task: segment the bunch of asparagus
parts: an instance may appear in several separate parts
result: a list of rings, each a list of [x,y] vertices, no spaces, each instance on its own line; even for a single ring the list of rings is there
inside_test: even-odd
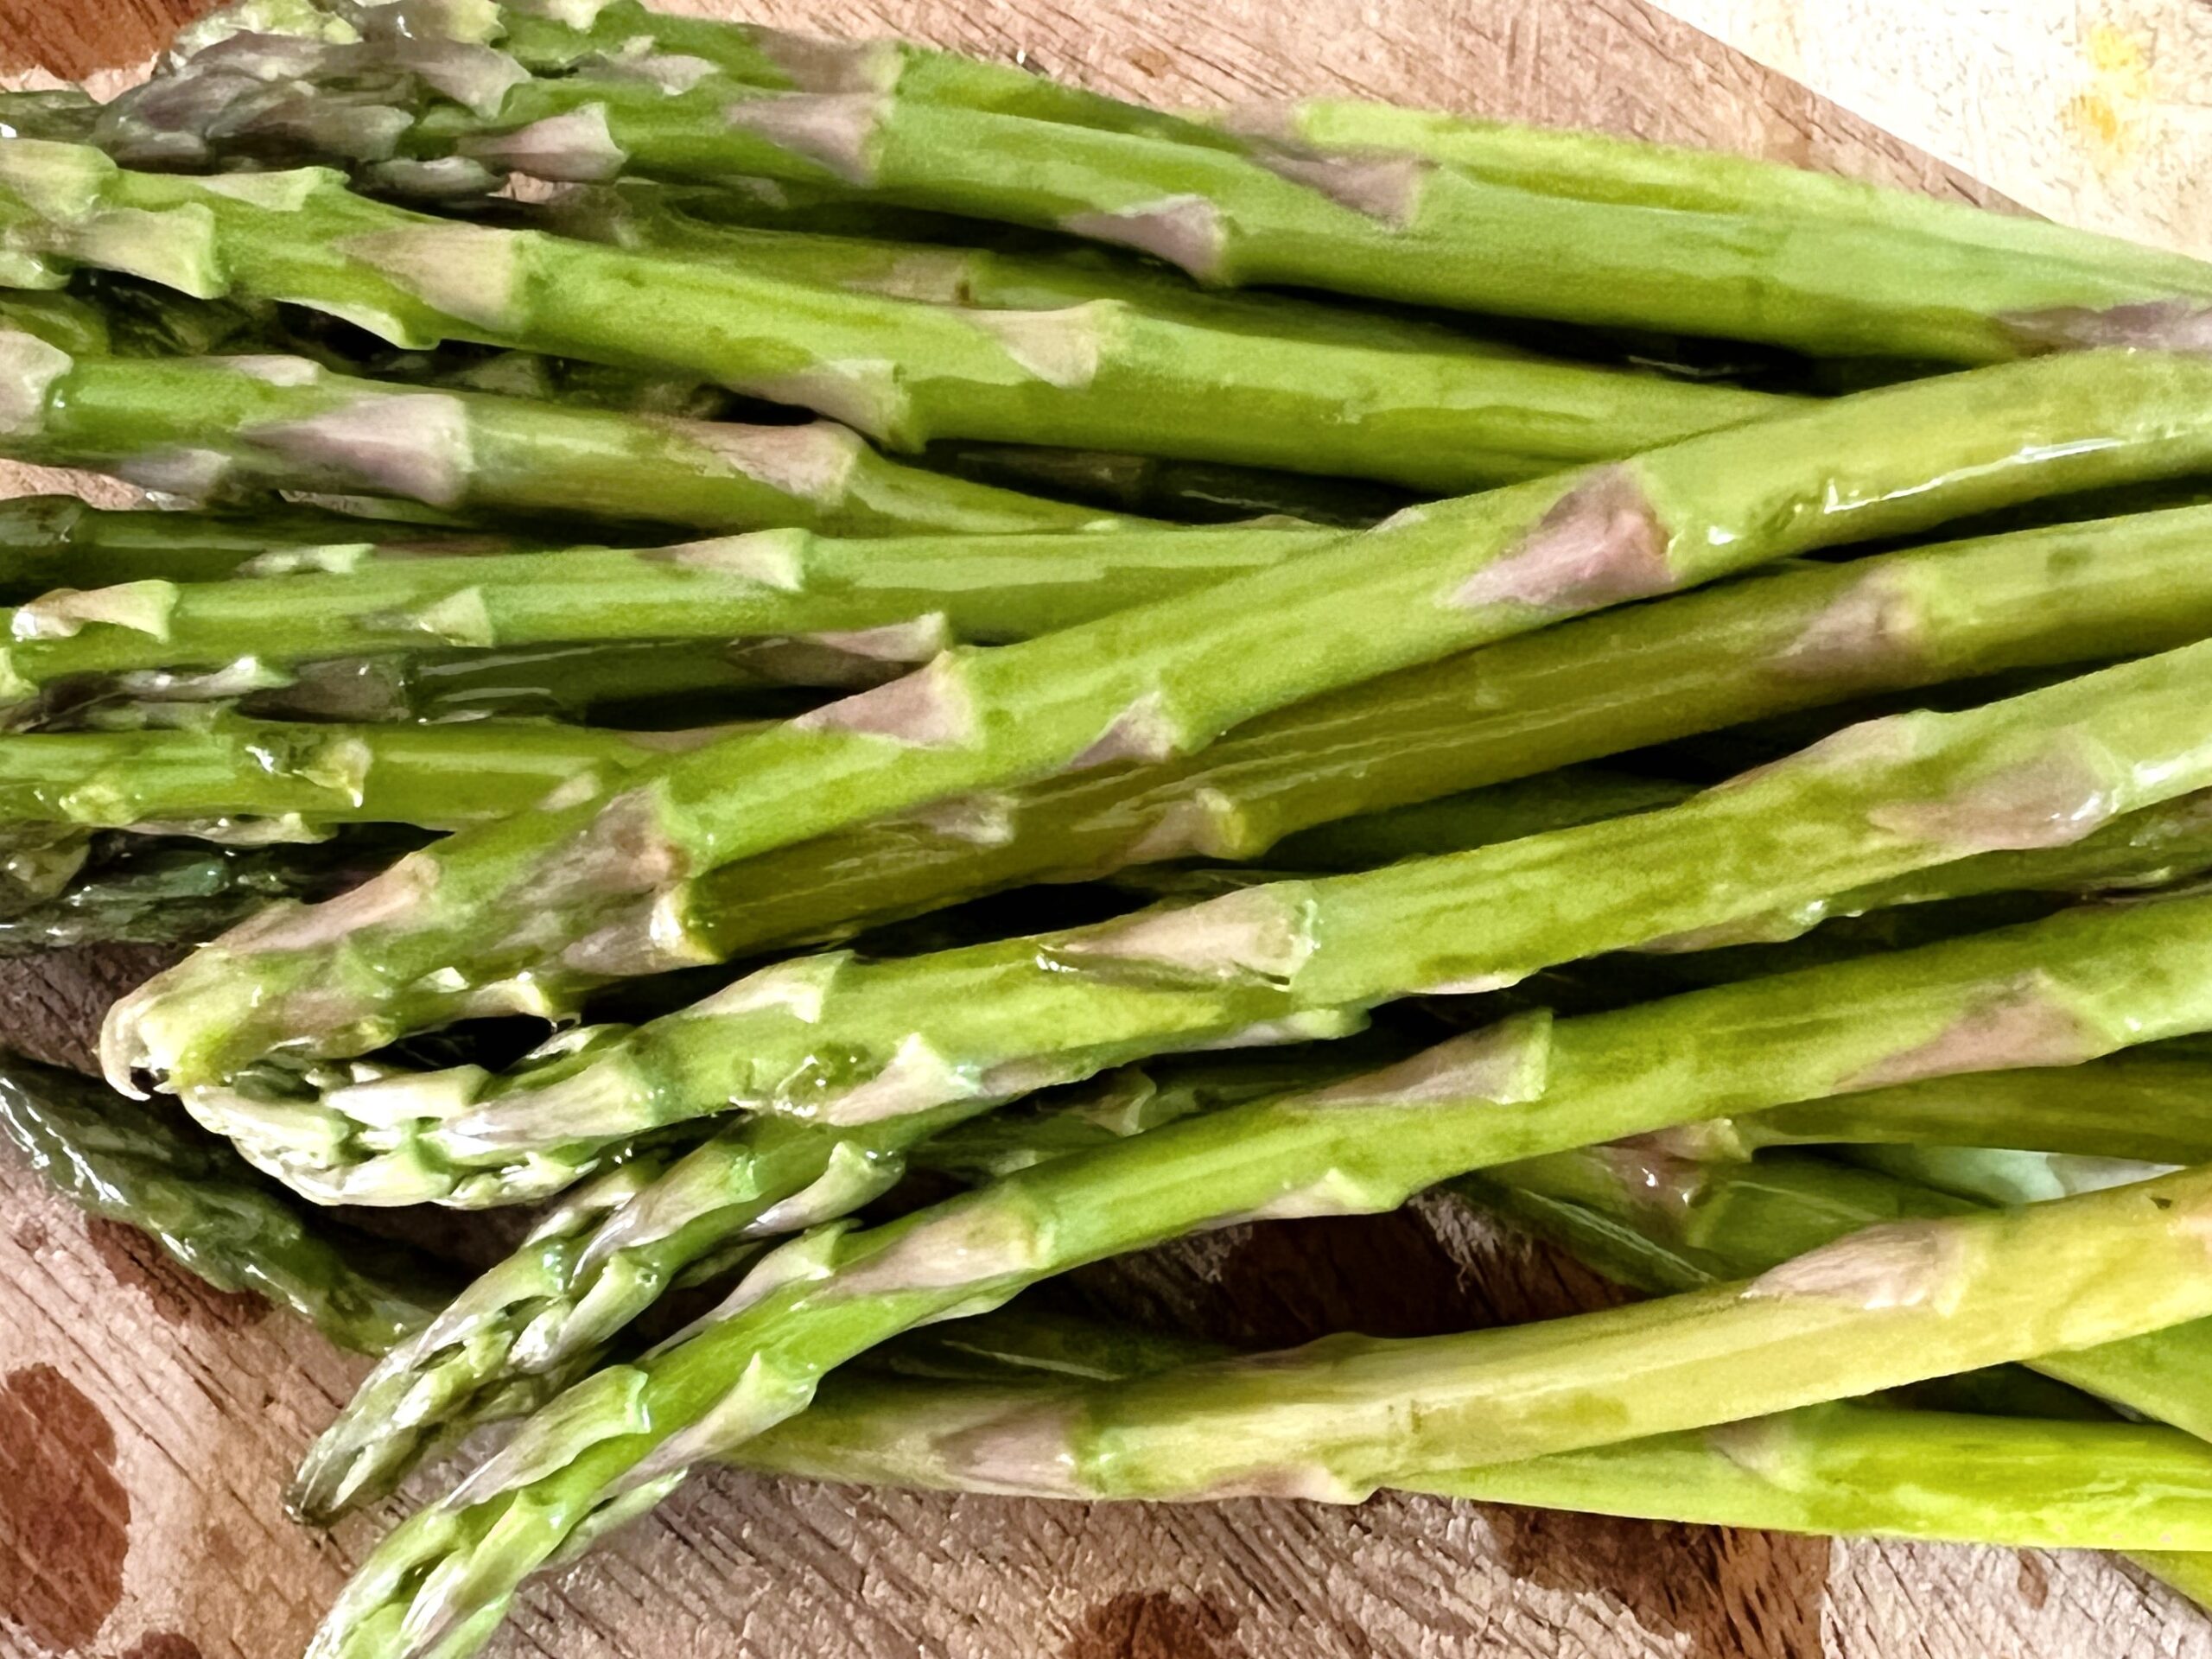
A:
[[[114,99],[0,95],[0,455],[111,473],[148,496],[121,512],[54,499],[0,505],[0,950],[124,939],[198,946],[111,1013],[100,1084],[0,1066],[0,1126],[42,1172],[222,1285],[260,1287],[378,1363],[302,1462],[291,1507],[327,1524],[502,1419],[512,1432],[372,1555],[314,1643],[322,1659],[457,1659],[485,1642],[529,1575],[660,1499],[699,1464],[1049,1497],[1363,1497],[1382,1487],[1737,1525],[2126,1551],[2192,1596],[2212,1595],[2212,1060],[2192,1039],[2212,1029],[2212,368],[2200,359],[2212,270],[2182,257],[1746,162],[1342,102],[1174,117],[918,46],[823,42],[609,0],[243,0],[184,31],[153,80]],[[1548,1238],[1649,1300],[1524,1328],[1255,1356],[1004,1305],[1065,1270],[1214,1228],[1391,1211],[1430,1191]],[[468,1285],[324,1237],[308,1205],[499,1206],[550,1200],[518,1249]],[[707,1313],[649,1344],[672,1291],[705,1287]]]

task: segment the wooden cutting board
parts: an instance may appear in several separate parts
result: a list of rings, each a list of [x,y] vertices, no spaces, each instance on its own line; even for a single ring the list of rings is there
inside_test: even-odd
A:
[[[1274,1501],[1198,1508],[1079,1506],[854,1492],[714,1474],[524,1599],[497,1653],[549,1659],[2012,1659],[2212,1655],[2212,1624],[2129,1571],[2094,1558],[1829,1542],[1388,1497],[1353,1510]],[[277,1494],[297,1454],[347,1394],[360,1368],[251,1300],[206,1292],[124,1229],[85,1221],[0,1158],[0,1659],[285,1659],[391,1514],[315,1537],[283,1518]],[[1006,58],[1114,91],[1169,104],[1337,92],[1713,145],[1983,200],[1969,181],[1637,0],[735,0],[738,14],[822,32],[900,35]],[[1096,1309],[1180,1322],[1236,1340],[1281,1344],[1340,1327],[1411,1335],[1562,1312],[1602,1294],[1586,1276],[1438,1208],[1373,1221],[1276,1224],[1077,1276],[1075,1294]],[[143,62],[194,0],[0,0],[0,76],[121,77]],[[105,1003],[153,965],[143,954],[110,953],[0,967],[0,1039],[78,1065]]]

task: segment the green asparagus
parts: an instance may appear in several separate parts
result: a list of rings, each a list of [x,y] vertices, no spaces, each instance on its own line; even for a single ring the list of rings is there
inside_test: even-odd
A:
[[[786,90],[738,80],[698,55],[671,76],[664,56],[573,66],[554,78],[530,78],[516,59],[489,52],[462,102],[441,95],[419,74],[337,110],[306,63],[289,86],[208,81],[124,116],[130,126],[108,135],[126,153],[204,155],[223,121],[260,122],[311,145],[327,125],[321,154],[378,163],[385,184],[509,168],[550,178],[601,181],[624,173],[684,181],[765,177],[861,188],[886,202],[1075,233],[1156,255],[1211,284],[1282,284],[1486,312],[1771,342],[1810,353],[1981,362],[2062,346],[2190,345],[2212,285],[2199,263],[2080,232],[1874,191],[1821,191],[1777,168],[1586,140],[1564,167],[1541,154],[1573,146],[1575,137],[1502,132],[1496,165],[1392,150],[1317,149],[1268,136],[1210,147],[1185,137],[1063,124],[905,94],[899,79],[850,79],[851,55],[832,50]]]
[[[1166,529],[1101,535],[830,540],[804,531],[767,531],[647,550],[588,550],[457,561],[380,554],[367,544],[314,550],[302,574],[193,584],[152,578],[111,588],[64,588],[16,608],[10,621],[14,643],[0,648],[0,690],[24,699],[54,680],[168,668],[219,668],[247,660],[271,671],[346,655],[408,652],[423,645],[486,649],[639,640],[821,640],[822,647],[918,664],[957,639],[991,644],[1033,636],[1276,566],[1336,539],[1329,531]]]
[[[1869,1171],[1849,1170],[1803,1156],[1764,1159],[1750,1165],[1698,1166],[1645,1147],[1624,1147],[1574,1152],[1493,1171],[1471,1184],[1478,1193],[1503,1185],[1514,1193],[1503,1207],[1543,1231],[1553,1223],[1610,1228],[1613,1239],[1599,1248],[1608,1273],[1620,1270],[1643,1288],[1671,1290],[1767,1270],[1866,1227],[1893,1218],[1968,1214],[1986,1204],[2017,1201],[2018,1192],[1985,1184],[1976,1202]],[[2207,1358],[2212,1358],[2212,1321],[2198,1317],[2076,1351],[2027,1353],[2018,1357],[2044,1374],[2203,1439],[2212,1436],[2212,1392],[2204,1383]],[[1551,1212],[1513,1201],[1533,1198]],[[1589,1238],[1567,1240],[1578,1251]]]
[[[384,823],[450,829],[527,810],[557,790],[594,787],[684,745],[710,741],[715,734],[632,734],[525,721],[473,721],[424,726],[334,726],[256,721],[219,715],[175,727],[129,731],[0,735],[0,823],[70,823],[95,827],[141,828],[213,819],[296,818],[317,823]]]
[[[788,524],[864,536],[925,530],[980,533],[1083,528],[1106,522],[1092,512],[892,464],[832,424],[766,428],[619,415],[472,393],[412,391],[330,374],[302,358],[137,359],[73,358],[27,334],[0,332],[0,383],[10,393],[0,410],[0,457],[105,470],[163,494],[204,499],[227,488],[361,493],[462,512],[730,530]]]
[[[408,1253],[362,1238],[328,1239],[226,1147],[82,1077],[10,1056],[0,1056],[0,1132],[43,1178],[91,1213],[143,1229],[188,1271],[224,1290],[257,1292],[314,1323],[333,1342],[356,1351],[378,1354],[432,1319],[450,1287],[445,1274]]]
[[[874,1230],[827,1226],[765,1257],[721,1308],[636,1365],[607,1369],[550,1405],[463,1486],[393,1533],[348,1588],[314,1650],[318,1654],[463,1652],[489,1630],[525,1573],[668,1492],[688,1469],[804,1408],[821,1375],[902,1329],[995,1306],[1049,1274],[1193,1230],[1243,1219],[1378,1211],[1462,1171],[1707,1117],[1954,1072],[2062,1063],[2212,1025],[2212,899],[2089,912],[1910,953],[1745,983],[1579,1020],[1522,1016],[1367,1077],[1198,1116],[1032,1169]],[[2199,1172],[2011,1215],[1875,1233],[1781,1271],[1750,1297],[1735,1288],[1443,1344],[1434,1365],[1392,1363],[1393,1345],[1334,1344],[1313,1362],[1317,1375],[1372,1379],[1417,1456],[1451,1427],[1491,1425],[1477,1452],[1455,1441],[1451,1462],[1505,1460],[1752,1415],[2062,1348],[2083,1348],[2212,1313],[2196,1218],[2212,1196],[2212,1174]],[[1352,1497],[1379,1479],[1371,1416],[1346,1396],[1284,1406],[1232,1363],[1195,1387],[1116,1394],[1126,1455],[1094,1465],[1047,1422],[1009,1425],[997,1462],[1007,1485],[1065,1491],[1075,1469],[1114,1495],[1263,1491]],[[1556,1412],[1530,1416],[1498,1390],[1554,1346],[1577,1356],[1573,1389]],[[1223,1438],[1221,1414],[1262,1408],[1281,1438]],[[1675,1374],[1676,1336],[1711,1328],[1707,1369]]]
[[[201,953],[118,1006],[103,1039],[111,1079],[148,1071],[189,1090],[216,1084],[267,1052],[357,1052],[467,1008],[546,1006],[520,974],[629,956],[659,894],[719,866],[944,798],[1119,760],[1163,758],[1198,749],[1231,725],[1315,694],[1625,601],[1694,585],[1815,547],[1916,529],[1993,503],[2123,476],[2166,475],[2203,464],[2212,431],[2193,394],[2212,386],[2212,369],[2184,359],[2084,353],[1955,376],[1819,406],[1742,433],[1701,436],[1637,460],[1427,508],[1267,572],[995,652],[951,652],[925,671],[760,735],[718,744],[655,770],[613,797],[467,832],[397,868],[336,908],[272,912],[267,928]],[[1845,638],[1881,638],[1878,622]]]
[[[148,580],[197,582],[221,580],[274,553],[372,542],[388,552],[454,555],[509,550],[518,544],[507,537],[480,532],[415,531],[312,510],[283,508],[234,515],[99,510],[70,496],[25,496],[0,500],[0,603],[18,604],[59,588],[97,588]]]
[[[2212,1453],[2192,1437],[2151,1425],[2023,1420],[1836,1405],[1478,1468],[1417,1468],[1391,1465],[1385,1481],[1396,1489],[1460,1498],[1687,1522],[1848,1536],[1902,1537],[2024,1547],[2202,1549],[2212,1526],[2198,1516],[2212,1487]],[[828,1382],[810,1410],[737,1449],[729,1460],[749,1471],[849,1483],[987,1491],[1001,1490],[990,1431],[1009,1419],[1032,1423],[1082,1406],[1077,1389],[1048,1382],[936,1382],[839,1376]],[[1109,1496],[1090,1489],[1079,1467],[1069,1478],[1084,1497]],[[1233,1437],[1246,1427],[1233,1420],[1223,1430]]]
[[[846,1127],[959,1103],[999,1100],[1150,1053],[1230,1039],[1238,1030],[1427,990],[1500,988],[1545,967],[1771,910],[1781,894],[1844,891],[1884,873],[1947,862],[1983,848],[2066,847],[2115,815],[2212,780],[2212,726],[2204,720],[2210,641],[1963,714],[1898,716],[1850,729],[1789,762],[1675,807],[1357,875],[1275,883],[1077,930],[881,963],[818,957],[770,968],[682,1011],[494,1077],[480,1070],[385,1079],[364,1090],[334,1072],[327,1096],[267,1072],[181,1090],[193,1111],[271,1173],[329,1202],[509,1202],[584,1173],[603,1147],[648,1129],[730,1109],[785,1111]]]
[[[791,280],[750,257],[741,263],[652,257],[537,232],[442,221],[355,196],[327,169],[203,180],[122,170],[98,149],[21,140],[0,148],[0,245],[50,261],[153,275],[187,293],[301,304],[346,318],[404,347],[465,340],[702,377],[745,394],[811,409],[899,450],[952,438],[1049,443],[1375,478],[1416,489],[1455,493],[1636,451],[1792,408],[1771,395],[1453,346],[1428,352],[1258,335],[1107,297],[1042,309],[969,310]]]

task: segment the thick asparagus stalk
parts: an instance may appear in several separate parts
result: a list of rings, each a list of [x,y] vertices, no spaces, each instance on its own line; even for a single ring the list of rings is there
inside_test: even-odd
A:
[[[244,847],[129,837],[118,845],[94,846],[90,861],[60,893],[0,915],[0,957],[22,957],[63,947],[96,944],[202,944],[279,897],[324,897],[349,887],[420,842],[419,838],[377,831],[349,831],[327,842]]]
[[[58,465],[98,467],[167,494],[204,499],[226,488],[300,490],[397,498],[450,511],[734,530],[783,524],[860,535],[928,530],[982,533],[1082,528],[1103,522],[1094,513],[900,466],[877,456],[848,430],[827,424],[770,428],[626,416],[472,393],[411,391],[332,375],[302,358],[144,359],[73,358],[26,334],[0,333],[0,383],[10,390],[0,429],[0,455]]]
[[[382,823],[448,830],[527,810],[557,789],[590,787],[652,761],[671,747],[711,740],[712,734],[633,734],[524,721],[473,721],[419,726],[333,726],[253,721],[221,715],[179,727],[121,731],[0,735],[0,822],[47,822],[124,828],[223,818],[300,818],[321,823]]]
[[[2212,1488],[2212,1453],[2192,1437],[2152,1425],[2012,1419],[1828,1404],[1740,1422],[1471,1469],[1392,1467],[1386,1484],[1397,1489],[1484,1501],[1695,1523],[1808,1533],[2056,1548],[2200,1549],[2212,1529],[2198,1514]],[[737,1449],[729,1460],[750,1471],[849,1483],[982,1491],[1000,1491],[988,1431],[1011,1418],[1032,1422],[1082,1407],[1078,1390],[1040,1378],[1023,1382],[928,1382],[842,1376],[830,1380],[808,1411]],[[1080,1467],[1070,1472],[1071,1495],[1099,1498]]]
[[[1789,761],[1675,807],[1361,874],[1253,887],[1187,909],[1152,912],[1082,929],[875,963],[830,957],[772,967],[692,1007],[493,1079],[479,1071],[389,1079],[359,1095],[346,1085],[320,1099],[272,1090],[257,1078],[185,1089],[191,1108],[273,1173],[329,1201],[499,1201],[584,1170],[602,1147],[653,1128],[728,1109],[796,1112],[828,1124],[855,1125],[958,1103],[998,1100],[1149,1053],[1224,1040],[1242,1028],[1429,989],[1499,988],[1545,967],[1662,937],[1689,936],[1782,893],[1842,890],[1884,871],[1945,862],[1981,847],[2067,845],[2115,813],[2212,779],[2211,642],[1961,714],[1899,716],[1852,729]]]
[[[248,659],[272,670],[356,653],[404,652],[424,645],[503,649],[634,640],[772,640],[828,636],[824,646],[864,652],[876,632],[893,661],[920,662],[955,639],[994,644],[1036,635],[1273,567],[1335,540],[1330,531],[1160,529],[1096,535],[830,540],[804,531],[769,531],[650,550],[588,550],[459,561],[382,556],[368,546],[324,550],[304,574],[188,585],[153,579],[109,588],[62,588],[15,610],[12,644],[0,650],[0,683],[24,697],[57,679],[164,668],[216,668]]]
[[[1745,191],[1745,163],[1595,142],[1577,153],[1574,168],[1505,165],[1488,173],[1411,154],[1319,149],[1269,137],[1211,149],[1184,138],[1060,125],[919,98],[846,78],[849,59],[832,52],[789,92],[715,74],[657,81],[651,67],[580,66],[556,79],[524,79],[512,60],[472,87],[474,106],[438,97],[418,78],[349,109],[328,154],[454,161],[590,181],[625,172],[684,181],[761,176],[860,188],[891,203],[1077,233],[1159,255],[1210,283],[1293,285],[1488,312],[1767,341],[1818,354],[1985,361],[2069,344],[2186,342],[2212,283],[2196,263],[2084,233],[1868,191],[1840,212],[1787,176]],[[213,86],[137,114],[141,143],[199,150],[227,109]],[[311,69],[289,101],[255,86],[256,115],[311,134],[319,91]],[[365,117],[377,127],[375,142],[344,146]],[[1500,148],[1543,143],[1508,130]]]
[[[2018,1202],[2019,1194],[1999,1185],[1986,1185],[1978,1198],[1961,1197],[1877,1172],[1842,1168],[1805,1155],[1769,1157],[1750,1165],[1698,1166],[1643,1147],[1580,1149],[1489,1172],[1470,1184],[1478,1193],[1503,1183],[1515,1192],[1503,1207],[1543,1230],[1571,1211],[1577,1227],[1591,1216],[1629,1243],[1602,1270],[1624,1272],[1642,1287],[1669,1290],[1762,1272],[1866,1227],[1896,1218],[1967,1214],[1987,1205]],[[2212,1390],[2203,1381],[2212,1353],[2212,1320],[2194,1319],[2078,1351],[2019,1356],[2040,1372],[2201,1438],[2212,1438]],[[1587,1233],[1568,1238],[1569,1248],[1581,1249]],[[1954,1160],[1946,1173],[1962,1179],[1966,1173]]]
[[[1040,442],[1366,477],[1450,493],[1635,451],[1791,408],[1777,396],[1450,346],[1427,351],[1258,334],[1107,297],[1030,310],[969,310],[783,278],[761,262],[660,258],[537,232],[448,223],[354,196],[325,170],[263,175],[247,195],[230,182],[125,171],[91,148],[18,141],[0,150],[0,208],[24,219],[0,239],[51,260],[155,273],[186,292],[304,304],[362,323],[400,346],[458,339],[698,376],[741,392],[817,410],[894,448],[914,450],[935,438]],[[159,239],[166,265],[115,232],[124,224]]]
[[[1782,710],[1847,699],[1876,686],[1919,684],[2030,665],[2119,656],[2184,644],[2212,626],[2212,575],[2196,551],[2210,516],[2134,518],[1789,571],[1763,581],[1577,622],[1311,701],[1242,727],[1200,753],[1159,766],[1068,778],[989,799],[995,834],[983,845],[909,821],[867,825],[707,874],[667,902],[668,931],[717,958],[782,942],[834,938],[856,923],[1027,880],[1084,879],[1135,863],[1192,854],[1250,860],[1280,845],[1279,867],[1336,868],[1364,837],[1410,855],[1425,833],[1450,834],[1495,810],[1481,798],[1364,825],[1348,818]],[[2201,812],[2177,804],[2083,842],[2082,878],[2095,886],[2108,853],[2113,873],[2133,876],[2156,866],[2120,843],[2124,836],[2166,846],[2176,872],[2196,867],[2212,838]],[[1876,613],[1895,651],[1832,651],[1823,642]],[[1283,842],[1279,837],[1334,818],[1348,844]],[[1997,856],[1958,873],[1999,885],[2022,885]],[[1762,920],[1768,933],[1804,926],[1803,918]]]
[[[1853,537],[1904,533],[1979,506],[2115,477],[2183,472],[2212,451],[2212,423],[2193,399],[2212,372],[2185,360],[2083,353],[1863,395],[1732,434],[1697,438],[1629,462],[1435,506],[1257,575],[995,652],[949,654],[926,671],[760,736],[717,745],[658,770],[633,791],[464,835],[403,866],[338,910],[276,914],[270,929],[202,954],[118,1007],[105,1033],[111,1077],[150,1070],[191,1089],[216,1082],[268,1051],[360,1052],[421,1024],[495,1004],[512,976],[606,956],[666,890],[721,865],[946,797],[1105,762],[1193,752],[1231,725],[1313,695],[1629,599],[1673,589]],[[288,992],[315,985],[314,1010]],[[1864,623],[1845,639],[1881,639]]]
[[[435,1317],[450,1287],[445,1274],[405,1251],[360,1237],[327,1237],[226,1147],[81,1076],[0,1055],[0,1132],[40,1174],[91,1213],[143,1229],[188,1270],[224,1290],[253,1290],[315,1324],[333,1342],[357,1351],[378,1354]]]
[[[798,1412],[824,1372],[906,1327],[996,1305],[1051,1273],[1204,1227],[1254,1217],[1376,1211],[1462,1171],[1695,1119],[1944,1073],[2073,1059],[2212,1023],[2212,899],[2091,912],[1882,959],[1757,981],[1577,1021],[1521,1017],[1372,1077],[1201,1116],[1033,1169],[875,1230],[823,1229],[765,1258],[718,1312],[637,1365],[610,1369],[550,1406],[466,1484],[394,1533],[343,1596],[315,1650],[320,1655],[377,1652],[467,1651],[528,1571],[669,1491],[687,1469]],[[1350,1497],[1378,1480],[1371,1398],[1427,1457],[1433,1434],[1480,1428],[1480,1452],[1455,1447],[1449,1460],[1504,1460],[1757,1414],[2033,1354],[2088,1346],[2212,1313],[2196,1217],[2212,1198],[2212,1173],[1997,1216],[1871,1235],[1760,1284],[1444,1344],[1432,1364],[1394,1363],[1394,1344],[1331,1344],[1300,1375],[1376,1383],[1373,1395],[1262,1396],[1235,1364],[1197,1387],[1116,1395],[1117,1458],[1095,1465],[1050,1421],[1007,1424],[994,1459],[1007,1486],[1064,1491],[1075,1470],[1116,1494],[1268,1490]],[[1561,1372],[1555,1410],[1516,1405],[1523,1376],[1550,1376],[1553,1353],[1587,1356]],[[1266,1411],[1282,1440],[1225,1437],[1223,1413]],[[1675,1370],[1693,1351],[1712,1369]]]
[[[219,581],[271,554],[372,542],[387,551],[450,555],[508,550],[518,543],[492,533],[412,531],[302,508],[260,509],[251,513],[212,514],[99,510],[69,496],[28,496],[0,500],[0,602],[16,604],[60,588],[97,588],[149,580],[194,582]]]

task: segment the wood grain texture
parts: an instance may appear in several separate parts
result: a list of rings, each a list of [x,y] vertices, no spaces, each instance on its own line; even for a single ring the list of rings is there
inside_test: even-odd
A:
[[[531,1590],[497,1651],[506,1659],[2019,1659],[2080,1656],[2212,1659],[2208,1626],[2165,1592],[2094,1558],[1853,1545],[1384,1497],[1355,1510],[1256,1501],[1205,1508],[1075,1506],[848,1491],[709,1475],[580,1566]],[[390,1512],[315,1537],[283,1520],[277,1495],[296,1455],[360,1370],[296,1325],[199,1288],[111,1228],[92,1225],[0,1160],[0,1659],[279,1659],[290,1653]],[[1973,200],[1994,199],[1967,180],[1637,0],[753,0],[745,15],[822,31],[900,34],[1006,58],[1101,87],[1173,104],[1338,91],[1728,148]],[[1090,1307],[1275,1344],[1349,1326],[1404,1335],[1554,1313],[1604,1294],[1586,1275],[1434,1205],[1394,1217],[1248,1228],[1074,1275],[1064,1293]],[[183,0],[0,0],[0,65],[111,78],[145,56]],[[98,953],[0,971],[0,1038],[80,1063],[98,1008],[148,962]],[[54,481],[0,470],[0,493]]]

